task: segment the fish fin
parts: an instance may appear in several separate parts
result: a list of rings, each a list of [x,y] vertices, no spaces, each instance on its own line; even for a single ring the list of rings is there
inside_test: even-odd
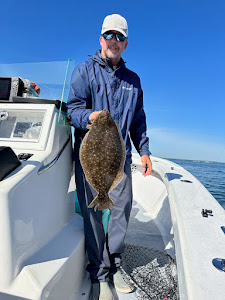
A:
[[[87,132],[86,133],[81,144],[79,152],[79,157],[83,170],[84,168],[85,161],[85,157],[84,153],[85,154],[84,150],[86,146],[89,133],[89,131]],[[83,155],[81,155],[82,153]],[[84,155],[84,157],[82,156]]]
[[[98,197],[98,195],[97,195],[88,206],[88,208],[94,208],[92,207],[97,206],[98,202],[97,203]]]
[[[94,208],[95,212],[98,208],[98,210],[110,209],[115,205],[113,201],[108,195],[109,194],[103,193],[105,194],[98,194],[89,205],[88,208]]]
[[[116,176],[109,190],[110,193],[122,180],[124,175],[123,168],[124,167],[121,167]]]
[[[123,168],[126,158],[126,149],[124,141],[122,135],[120,127],[116,122],[116,124],[119,136],[121,141],[122,147],[123,156],[121,161],[121,165]]]
[[[122,135],[121,130],[118,124],[116,123],[115,123],[117,127],[118,132],[120,139],[122,147],[122,157],[119,170],[109,190],[110,193],[122,180],[124,175],[124,166],[126,158],[126,150],[124,142]]]

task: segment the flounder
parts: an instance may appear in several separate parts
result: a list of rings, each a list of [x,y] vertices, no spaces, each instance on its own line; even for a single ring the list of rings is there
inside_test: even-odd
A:
[[[119,183],[123,177],[123,172],[126,155],[126,151],[120,128],[118,124],[114,122],[108,110],[104,109],[94,120],[92,124],[86,127],[90,129],[86,134],[81,145],[79,155],[81,164],[87,180],[91,186],[95,189],[98,194],[88,206],[90,208],[94,207],[95,212],[97,210],[111,209],[114,203],[108,195]]]

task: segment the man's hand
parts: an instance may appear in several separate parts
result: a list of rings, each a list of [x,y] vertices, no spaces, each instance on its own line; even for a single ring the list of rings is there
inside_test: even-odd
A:
[[[94,111],[94,112],[90,114],[89,119],[91,122],[92,123],[97,116],[102,112],[102,110],[100,111]]]
[[[147,176],[151,174],[152,168],[152,163],[150,159],[149,155],[145,155],[141,156],[141,157],[143,172],[143,174],[142,175],[146,177]]]

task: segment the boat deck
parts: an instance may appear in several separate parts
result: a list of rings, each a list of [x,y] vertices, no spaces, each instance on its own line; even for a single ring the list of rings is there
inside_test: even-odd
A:
[[[125,240],[126,244],[130,244],[139,246],[143,246],[155,249],[166,253],[164,243],[162,237],[158,228],[155,223],[151,218],[151,217],[147,215],[145,209],[138,203],[134,199],[128,228]],[[114,296],[114,300],[137,300],[135,293],[126,294],[116,291],[115,287],[110,283],[110,287]],[[92,294],[88,300],[93,300]]]
[[[165,248],[163,240],[160,232],[154,221],[153,221],[149,215],[147,215],[145,209],[138,203],[134,200],[132,209],[128,228],[126,238],[126,243],[131,244],[143,246],[147,246],[147,247],[162,251],[164,251]]]
[[[128,228],[125,243],[141,246],[145,246],[157,250],[159,250],[163,252],[165,247],[162,237],[158,228],[155,223],[150,216],[146,215],[145,209],[139,204],[134,200],[132,209]],[[138,299],[135,297],[135,293],[128,294],[124,294],[116,291],[113,285],[111,285],[111,290],[113,290],[114,300],[129,300]]]

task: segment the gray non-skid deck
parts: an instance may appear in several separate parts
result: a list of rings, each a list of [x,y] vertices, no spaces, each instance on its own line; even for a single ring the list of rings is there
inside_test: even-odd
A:
[[[132,209],[128,228],[125,243],[130,244],[141,246],[145,246],[157,250],[164,251],[164,245],[162,237],[159,230],[154,222],[150,217],[145,214],[145,209],[134,200]],[[110,282],[110,287],[114,296],[114,300],[137,300],[135,293],[128,294],[124,294],[117,291]],[[89,300],[93,300],[92,294]]]
[[[158,250],[163,251],[165,246],[164,245],[162,237],[159,230],[154,222],[150,217],[145,215],[145,209],[134,200],[132,209],[128,228],[125,243],[132,244],[140,246],[146,246]],[[114,300],[137,300],[135,293],[129,294],[124,294],[119,292],[115,290],[114,286],[110,285],[114,296]]]
[[[155,223],[151,218],[152,217],[147,216],[145,212],[145,209],[134,200],[132,209],[128,228],[125,242],[131,244],[146,246],[150,248],[153,248],[157,250],[164,251],[164,245],[162,237],[160,232]]]

